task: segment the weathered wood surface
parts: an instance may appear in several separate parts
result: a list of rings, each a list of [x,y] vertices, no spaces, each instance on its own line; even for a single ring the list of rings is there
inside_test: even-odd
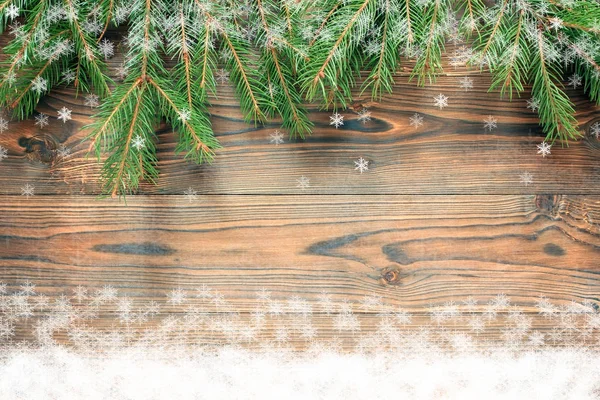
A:
[[[310,303],[319,335],[336,340],[349,334],[334,329],[319,296],[328,292],[336,308],[349,300],[362,321],[361,332],[377,331],[379,310],[360,307],[366,296],[380,297],[383,305],[410,311],[415,321],[429,322],[431,308],[471,296],[480,303],[469,311],[480,315],[494,296],[504,292],[533,318],[539,314],[534,304],[541,294],[556,304],[568,305],[572,301],[600,305],[600,140],[589,136],[589,127],[600,118],[599,108],[589,103],[581,91],[567,90],[575,102],[583,138],[562,149],[557,143],[547,159],[536,154],[536,147],[543,139],[535,114],[526,109],[526,94],[510,102],[488,92],[489,76],[450,66],[435,84],[422,89],[409,82],[406,70],[399,72],[394,93],[373,104],[357,93],[356,108],[367,104],[374,119],[362,125],[353,109],[343,111],[345,125],[337,130],[328,125],[330,113],[310,106],[315,131],[309,138],[277,145],[269,143],[269,134],[280,127],[275,121],[259,128],[244,123],[231,88],[222,84],[210,110],[214,129],[223,146],[212,165],[193,166],[173,154],[176,137],[165,125],[158,132],[160,181],[157,186],[142,184],[137,195],[127,197],[127,204],[113,199],[97,200],[99,165],[93,158],[86,159],[85,131],[81,130],[94,112],[68,89],[55,89],[36,109],[51,116],[51,125],[40,131],[31,120],[10,123],[10,130],[0,135],[0,145],[8,149],[8,158],[0,162],[0,281],[7,283],[6,293],[17,293],[26,280],[35,283],[37,292],[54,301],[82,286],[92,294],[109,284],[137,304],[159,301],[163,314],[185,315],[190,305],[203,306],[210,314],[238,314],[243,322],[262,304],[256,293],[265,288],[276,303],[298,296]],[[219,342],[221,333],[202,326],[191,332],[181,327],[180,332],[190,342]],[[204,284],[224,295],[226,306],[212,309],[194,294]],[[107,329],[115,322],[102,313],[115,314],[115,307],[103,304],[97,309],[105,317],[89,320],[88,325]],[[490,320],[482,337],[501,338],[507,325]],[[181,288],[186,295],[185,305],[165,302],[173,288]],[[53,118],[63,105],[72,109],[74,120],[65,124]],[[552,331],[555,321],[535,317],[531,328]],[[433,106],[433,97],[441,92],[449,97],[449,106],[442,111]],[[472,76],[475,88],[467,93],[457,86],[460,76]],[[482,121],[490,114],[498,119],[498,129],[486,133]],[[417,111],[424,116],[424,125],[417,129],[409,125],[409,117]],[[353,168],[359,156],[369,160],[369,170],[361,174]],[[281,323],[270,321],[259,335],[273,336]],[[14,340],[30,338],[33,330],[17,326]],[[452,322],[454,331],[470,331],[467,318]],[[53,150],[64,144],[73,154],[59,159]],[[35,197],[20,196],[24,184],[35,185]],[[49,311],[39,307],[28,323],[32,326]],[[525,186],[518,179],[525,170],[533,175],[533,184]],[[311,179],[305,190],[296,186],[301,175]],[[198,192],[196,200],[182,196],[189,186]],[[294,312],[284,308],[283,318],[295,319]],[[113,69],[121,62],[119,55],[110,61]],[[54,335],[67,341],[63,330]]]

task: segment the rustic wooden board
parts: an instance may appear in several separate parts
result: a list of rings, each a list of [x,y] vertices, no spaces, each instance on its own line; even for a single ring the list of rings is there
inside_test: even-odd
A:
[[[591,104],[581,91],[568,90],[576,105],[583,139],[564,148],[556,142],[549,157],[542,158],[535,148],[543,139],[535,114],[526,108],[526,95],[511,102],[500,99],[499,93],[487,93],[490,76],[464,70],[450,70],[433,85],[420,88],[409,82],[406,73],[399,74],[394,92],[375,104],[357,92],[355,108],[368,105],[374,119],[365,124],[358,122],[355,109],[340,111],[345,115],[345,124],[337,130],[328,124],[331,111],[320,111],[314,105],[309,107],[315,126],[313,135],[303,140],[289,140],[279,145],[271,144],[269,135],[279,128],[277,122],[255,127],[244,122],[231,87],[219,85],[219,98],[214,100],[211,109],[213,127],[222,145],[212,165],[194,165],[173,154],[177,137],[165,125],[158,130],[160,179],[157,186],[145,184],[139,189],[139,194],[180,194],[190,186],[202,194],[355,194],[525,194],[529,193],[600,194],[599,164],[600,158],[600,140],[589,136],[589,126],[600,119],[600,108]],[[0,145],[8,149],[9,157],[0,164],[0,194],[19,194],[25,181],[35,185],[37,194],[98,194],[99,164],[94,157],[86,158],[88,145],[82,141],[87,133],[80,128],[89,123],[94,110],[83,105],[83,97],[75,98],[73,90],[58,88],[43,100],[36,110],[52,116],[51,125],[43,130],[34,126],[33,119],[21,122],[11,122],[9,130],[0,136]],[[74,119],[65,124],[54,118],[57,110],[64,106],[72,109]],[[467,93],[457,86],[458,76],[473,76],[475,87]],[[449,106],[441,111],[434,106],[433,97],[440,93],[450,96]],[[498,129],[486,133],[482,122],[489,114],[498,119]],[[362,156],[369,161],[369,171],[359,175],[353,162]],[[408,120],[416,111],[424,116],[424,125],[415,130]],[[526,187],[519,182],[519,175],[526,171],[533,175],[534,183]],[[303,190],[296,187],[296,181],[301,175],[310,178],[310,188]],[[65,145],[73,154],[61,159],[52,150]]]
[[[600,300],[600,268],[596,260],[600,252],[600,198],[575,196],[201,196],[192,202],[182,196],[131,196],[126,206],[110,200],[98,201],[90,197],[36,196],[26,199],[16,196],[5,196],[0,206],[1,223],[0,277],[12,286],[26,280],[35,281],[42,292],[69,290],[82,283],[96,289],[109,283],[134,296],[163,297],[170,288],[180,286],[192,289],[205,283],[225,293],[239,311],[249,311],[254,307],[253,292],[265,287],[281,298],[296,295],[312,298],[323,290],[355,300],[367,294],[381,295],[387,302],[419,310],[431,304],[469,295],[488,297],[502,292],[528,302],[542,294],[559,301],[575,298]]]

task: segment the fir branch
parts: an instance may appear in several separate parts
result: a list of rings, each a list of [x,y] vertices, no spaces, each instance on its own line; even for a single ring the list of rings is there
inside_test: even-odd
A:
[[[581,135],[576,128],[577,122],[574,116],[575,111],[571,102],[566,94],[555,83],[559,75],[555,67],[548,63],[546,59],[545,40],[542,30],[538,28],[537,39],[537,47],[533,61],[534,71],[535,71],[532,90],[532,95],[540,102],[538,114],[540,118],[540,122],[547,134],[547,140],[554,141],[557,137],[563,140],[574,139]]]

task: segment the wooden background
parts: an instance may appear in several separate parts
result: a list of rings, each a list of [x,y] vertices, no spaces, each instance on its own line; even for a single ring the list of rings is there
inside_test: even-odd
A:
[[[359,303],[366,295],[381,296],[383,302],[425,316],[431,306],[472,296],[482,305],[501,292],[536,315],[535,302],[541,294],[558,304],[587,300],[600,305],[600,140],[588,135],[591,124],[600,120],[600,108],[591,104],[581,90],[566,89],[575,103],[583,139],[566,147],[554,144],[551,155],[542,159],[535,146],[544,140],[535,114],[526,108],[527,93],[511,102],[487,91],[490,80],[487,74],[449,66],[436,83],[420,89],[408,80],[408,72],[398,72],[394,92],[375,104],[357,93],[356,104],[368,104],[373,119],[362,125],[353,109],[343,111],[344,125],[338,130],[329,125],[329,112],[310,107],[315,132],[305,140],[271,144],[268,136],[279,128],[277,121],[258,128],[244,123],[230,85],[220,85],[211,110],[213,127],[222,145],[212,165],[193,165],[174,155],[175,137],[166,125],[158,130],[159,185],[144,185],[124,203],[115,199],[97,199],[99,164],[91,157],[87,160],[83,127],[94,113],[72,89],[59,88],[43,99],[36,110],[51,116],[50,126],[40,131],[31,120],[10,123],[10,129],[0,136],[0,145],[8,149],[8,158],[0,162],[0,278],[12,292],[27,280],[35,283],[37,292],[54,298],[83,284],[91,292],[109,284],[133,299],[165,299],[165,293],[178,286],[188,293],[205,284],[224,294],[234,310],[246,316],[259,304],[255,292],[263,288],[271,292],[271,298],[284,300],[297,295],[315,304],[320,292],[329,292],[335,302],[345,299]],[[64,124],[54,117],[63,105],[73,110],[73,120]],[[475,88],[467,92],[458,87],[458,78],[472,76]],[[433,97],[441,93],[449,97],[449,106],[442,110],[434,106]],[[488,133],[482,123],[489,114],[498,119],[498,128]],[[424,116],[424,125],[417,129],[409,125],[409,117],[417,112]],[[353,168],[359,156],[369,161],[369,170],[361,174]],[[71,150],[71,155],[60,159],[53,150],[62,144]],[[36,187],[34,197],[20,196],[26,182]],[[533,175],[533,185],[521,184],[518,176],[526,171]],[[296,185],[301,175],[310,179],[310,187],[303,189]],[[199,193],[192,201],[182,194],[189,186]],[[117,56],[109,63],[114,70],[122,60]],[[173,305],[169,311],[175,313],[184,310]],[[501,326],[489,328],[500,335]],[[320,335],[336,335],[326,330]]]

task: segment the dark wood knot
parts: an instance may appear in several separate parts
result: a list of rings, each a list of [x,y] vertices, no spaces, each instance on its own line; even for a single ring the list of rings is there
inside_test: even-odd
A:
[[[393,285],[398,285],[401,283],[400,280],[400,272],[397,267],[393,266],[394,267],[388,267],[384,268],[381,272],[381,275],[386,284]]]
[[[44,163],[52,163],[56,157],[56,151],[58,147],[58,142],[53,136],[43,134],[42,135],[38,135],[27,138],[25,137],[21,137],[18,142],[21,147],[23,147],[27,158],[34,161],[38,161]]]

